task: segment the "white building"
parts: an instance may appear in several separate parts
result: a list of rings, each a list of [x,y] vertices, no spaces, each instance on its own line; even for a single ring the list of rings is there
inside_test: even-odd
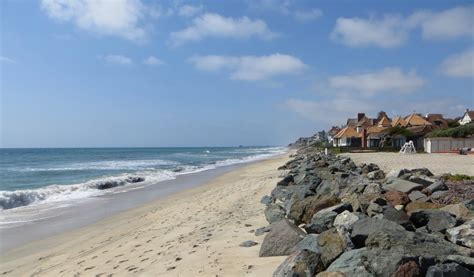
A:
[[[464,125],[473,122],[474,118],[474,111],[469,111],[471,110],[467,109],[462,118],[458,121],[460,125]]]

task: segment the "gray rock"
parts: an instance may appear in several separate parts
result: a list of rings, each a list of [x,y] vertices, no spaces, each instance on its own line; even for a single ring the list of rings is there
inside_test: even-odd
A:
[[[435,232],[439,232],[444,233],[446,229],[454,227],[456,224],[456,219],[449,213],[444,211],[436,210],[418,210],[410,214],[410,219],[417,228],[424,226],[426,226],[429,231]]]
[[[447,255],[445,260],[442,262],[454,262],[461,265],[466,268],[472,271],[474,270],[474,258],[466,256],[458,255]]]
[[[437,191],[433,193],[432,193],[430,197],[430,199],[432,199],[436,200],[442,197],[447,191]]]
[[[424,186],[425,187],[427,187],[436,182],[438,180],[425,176],[410,176],[408,180],[412,182],[420,184]]]
[[[426,277],[472,277],[474,273],[470,271],[458,264],[454,263],[448,263],[446,264],[440,264],[434,265],[429,267],[426,274]]]
[[[363,192],[363,194],[382,194],[382,188],[380,184],[376,183],[369,183],[365,188]]]
[[[348,276],[374,276],[376,275],[368,270],[367,265],[371,263],[367,259],[367,254],[368,250],[365,248],[350,250],[344,253],[332,263],[325,271],[332,272],[340,272]]]
[[[339,199],[335,197],[324,197],[313,196],[300,200],[296,200],[292,205],[288,214],[288,218],[295,220],[296,224],[306,223],[310,223],[313,216],[315,214],[319,211],[326,208],[331,207],[339,203]]]
[[[402,226],[407,230],[412,231],[416,230],[415,229],[408,216],[403,210],[398,210],[394,208],[391,206],[388,206],[384,207],[383,215],[383,219],[389,220],[394,222]]]
[[[245,241],[238,245],[241,247],[251,247],[257,245],[258,243],[254,241],[249,240]]]
[[[276,222],[281,220],[285,218],[285,211],[280,205],[276,204],[272,204],[268,205],[264,212],[265,214],[266,220],[270,223]]]
[[[406,169],[393,169],[395,170],[391,170],[386,176],[388,178],[398,178],[403,175],[410,172],[410,170]]]
[[[320,249],[318,241],[319,234],[309,234],[303,238],[294,248],[293,251],[302,250],[308,250],[316,253],[320,253]]]
[[[260,236],[270,231],[270,226],[264,226],[266,227],[261,227],[255,230],[255,236]]]
[[[454,243],[468,247],[472,249],[474,249],[474,219],[469,221],[468,221],[461,225],[453,228],[447,229],[446,233],[449,240]]]
[[[418,176],[422,176],[422,175],[430,177],[434,176],[432,172],[429,169],[425,168],[418,168],[410,170],[410,172]]]
[[[260,202],[261,203],[268,206],[269,205],[273,203],[273,198],[270,196],[266,195],[264,196],[263,196]]]
[[[398,178],[394,178],[388,180],[383,187],[386,190],[395,190],[400,191],[405,193],[409,193],[414,190],[419,190],[423,189],[423,186],[419,184],[404,180]]]
[[[474,212],[474,199],[469,199],[471,200],[467,200],[463,202],[466,207],[466,208],[470,210],[470,212]]]
[[[295,183],[293,175],[289,175],[287,176],[277,183],[277,186],[285,186],[294,185]]]
[[[307,250],[298,250],[287,257],[283,263],[279,265],[273,274],[274,277],[288,277],[292,276],[305,277],[311,277],[324,270],[324,268],[321,262],[320,254]]]
[[[428,197],[423,193],[419,191],[413,191],[407,195],[411,201],[417,201],[424,202],[428,201]]]
[[[376,170],[371,172],[370,171],[367,175],[367,178],[371,180],[380,180],[385,178],[385,174],[383,170]]]
[[[335,218],[338,214],[336,212],[329,210],[325,210],[327,211],[320,211],[314,215],[311,221],[311,223],[306,226],[305,229],[307,233],[318,234],[323,232],[333,227],[333,222]]]
[[[334,220],[333,225],[336,227],[343,227],[349,230],[351,230],[354,223],[361,219],[365,217],[363,214],[356,212],[357,213],[352,213],[348,211],[345,211],[336,216]]]
[[[434,182],[427,187],[426,188],[425,190],[430,192],[433,193],[437,191],[443,190],[447,190],[447,188],[443,181],[439,180],[438,180]]]
[[[367,208],[366,213],[367,211],[368,216],[372,217],[383,212],[383,207],[374,202],[371,202]]]
[[[381,231],[390,230],[394,230],[402,232],[406,231],[402,226],[391,221],[384,219],[363,218],[355,223],[352,230],[351,237],[353,242],[356,247],[361,247],[365,246],[365,240],[367,239],[368,235],[374,232]]]
[[[277,186],[272,190],[271,195],[275,200],[279,200],[283,202],[284,202],[292,198],[303,199],[310,196],[315,195],[314,189],[316,188],[316,187],[300,185],[296,185],[292,186]]]
[[[306,234],[300,229],[292,223],[286,219],[275,223],[271,225],[271,229],[264,239],[261,246],[259,254],[260,257],[276,256],[289,255],[294,246],[304,238]]]
[[[318,242],[321,255],[321,259],[323,263],[326,267],[340,255],[343,253],[346,248],[345,242],[344,241],[339,234],[336,229],[330,229],[332,230],[327,230],[320,234],[318,238]]]

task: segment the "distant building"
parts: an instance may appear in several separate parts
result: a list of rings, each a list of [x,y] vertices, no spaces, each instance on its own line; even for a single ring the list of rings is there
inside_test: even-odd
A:
[[[327,133],[327,138],[329,143],[332,144],[333,144],[334,136],[342,129],[336,126],[332,126],[332,127]]]
[[[468,109],[467,108],[462,118],[458,121],[460,125],[464,125],[473,122],[474,118],[474,111],[471,111]]]
[[[433,125],[437,126],[441,128],[446,128],[450,125],[448,125],[448,120],[444,118],[442,114],[427,114],[425,117],[426,121],[430,122]]]
[[[333,142],[333,146],[345,146],[360,147],[361,145],[361,141],[362,135],[356,131],[356,129],[350,126],[347,126],[338,132],[334,137]]]

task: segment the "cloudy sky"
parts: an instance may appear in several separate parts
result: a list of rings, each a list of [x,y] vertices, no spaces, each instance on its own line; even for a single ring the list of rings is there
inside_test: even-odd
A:
[[[382,109],[392,116],[416,112],[442,113],[448,116],[460,116],[466,108],[474,108],[474,6],[471,1],[278,1],[231,1],[63,0],[21,1],[5,0],[0,2],[1,22],[0,74],[1,104],[0,147],[150,146],[188,146],[283,145],[297,138],[345,121],[360,111],[373,116]]]

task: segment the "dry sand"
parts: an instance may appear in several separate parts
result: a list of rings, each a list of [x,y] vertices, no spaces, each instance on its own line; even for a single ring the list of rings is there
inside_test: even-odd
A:
[[[426,167],[436,175],[439,175],[447,173],[456,174],[465,174],[474,176],[474,155],[444,154],[406,154],[379,152],[377,153],[346,153],[342,155],[351,157],[355,163],[375,163],[386,172],[388,172],[394,169],[400,169],[404,168],[411,169],[415,168]]]
[[[29,244],[3,255],[0,260],[2,274],[9,276],[94,276],[122,276],[126,275],[143,276],[269,276],[286,257],[259,258],[258,253],[264,236],[255,236],[252,230],[268,225],[263,215],[264,205],[260,203],[261,197],[269,193],[274,187],[279,175],[277,168],[288,160],[288,154],[272,159],[255,163],[217,177],[205,185],[179,193],[139,208],[119,214],[83,228]],[[240,243],[247,240],[255,240],[259,245],[247,248],[239,247]]]

